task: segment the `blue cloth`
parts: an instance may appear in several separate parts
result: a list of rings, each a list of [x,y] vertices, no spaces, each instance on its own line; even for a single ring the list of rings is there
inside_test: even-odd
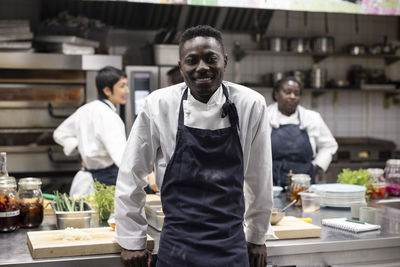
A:
[[[231,121],[231,127],[215,130],[208,130],[193,128],[184,125],[183,110],[183,100],[187,99],[187,88],[181,100],[175,151],[167,167],[161,191],[161,199],[165,218],[160,240],[157,262],[158,267],[174,266],[185,267],[224,266],[229,267],[244,267],[249,266],[247,250],[243,227],[243,217],[245,209],[243,191],[244,174],[243,163],[243,155],[237,130],[238,124],[238,116],[234,106],[226,106],[223,113],[227,113]],[[229,101],[227,89],[223,86],[223,91],[226,97],[228,105],[235,105]]]
[[[315,169],[312,163],[313,153],[308,134],[305,130],[301,130],[297,124],[288,124],[286,125],[282,125],[278,128],[272,128],[271,139],[273,166],[273,184],[279,186],[285,187],[287,184],[287,175],[291,169],[294,174],[300,173],[309,174],[311,178],[311,183],[315,183]]]
[[[88,171],[92,174],[93,179],[95,179],[100,182],[107,185],[116,185],[116,181],[119,169],[115,164],[112,164],[111,166],[101,169],[91,170],[93,169],[85,169]]]

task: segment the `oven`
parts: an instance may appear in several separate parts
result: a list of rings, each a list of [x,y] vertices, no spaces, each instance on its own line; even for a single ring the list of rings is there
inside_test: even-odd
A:
[[[396,146],[393,141],[367,137],[335,137],[338,144],[338,150],[334,156],[325,176],[326,177],[325,181],[329,183],[333,183],[337,181],[338,174],[342,172],[343,169],[348,168],[352,170],[357,170],[361,168],[365,169],[370,168],[385,168],[386,161],[389,159],[394,158]]]
[[[110,65],[122,69],[122,58],[118,56],[102,56],[91,55],[91,57],[76,55],[21,53],[0,53],[0,93],[0,151],[7,152],[7,168],[9,173],[17,178],[31,176],[42,178],[43,184],[42,189],[47,192],[55,189],[68,191],[72,179],[81,166],[81,161],[78,154],[67,158],[62,151],[62,147],[55,143],[52,137],[54,129],[80,106],[97,98],[97,91],[95,85],[95,77],[98,70],[107,65]]]

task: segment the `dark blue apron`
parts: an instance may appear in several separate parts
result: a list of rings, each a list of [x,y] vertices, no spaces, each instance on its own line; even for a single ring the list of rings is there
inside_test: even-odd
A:
[[[273,162],[273,181],[274,185],[282,186],[283,187],[287,185],[287,175],[291,169],[294,174],[298,173],[309,174],[311,178],[311,183],[315,183],[315,169],[312,163],[313,153],[308,134],[305,130],[300,129],[299,125],[293,124],[286,125],[282,125],[278,128],[273,128],[271,135],[272,154]]]
[[[227,90],[223,85],[223,92],[226,98],[222,111],[222,117],[229,115],[231,127],[215,130],[208,130],[193,128],[184,125],[183,108],[183,100],[187,99],[187,88],[181,100],[175,151],[167,166],[161,190],[161,199],[165,218],[161,235],[156,267],[170,267],[201,267],[208,266],[245,267],[249,265],[246,242],[243,227],[244,202],[243,189],[244,176],[243,161],[243,154],[237,129],[238,125],[238,118],[235,106],[229,99]]]
[[[119,169],[115,164],[112,164],[112,165],[105,168],[99,169],[86,169],[86,171],[88,171],[92,174],[93,178],[102,183],[108,185],[116,185],[116,181]],[[98,99],[106,105],[111,109],[112,109],[110,105],[102,99]]]

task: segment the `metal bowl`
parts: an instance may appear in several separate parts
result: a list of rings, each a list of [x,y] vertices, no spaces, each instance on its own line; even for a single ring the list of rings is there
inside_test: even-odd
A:
[[[276,225],[277,224],[282,220],[285,215],[285,212],[281,212],[279,209],[273,208],[275,209],[272,209],[271,217],[270,221],[272,225]]]

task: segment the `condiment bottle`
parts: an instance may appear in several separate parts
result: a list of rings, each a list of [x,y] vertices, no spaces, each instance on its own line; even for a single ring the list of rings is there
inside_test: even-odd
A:
[[[307,174],[293,174],[292,179],[292,183],[291,190],[292,194],[291,196],[291,200],[293,200],[297,199],[296,206],[301,206],[301,199],[299,194],[297,193],[307,190],[310,186],[311,177]]]
[[[5,177],[9,176],[6,168],[6,152],[0,152],[0,179],[1,177]]]
[[[19,221],[20,211],[17,203],[16,190],[16,181],[14,177],[2,177],[0,180],[0,232],[9,232],[17,230],[19,227]]]
[[[23,178],[19,180],[18,185],[19,187],[17,195],[18,202],[20,209],[20,226],[28,228],[38,227],[42,223],[43,219],[43,199],[41,189],[41,185],[42,183],[40,178],[34,178],[30,177],[28,178]]]
[[[400,160],[398,159],[389,159],[386,163],[385,171],[386,189],[387,193],[390,195],[395,196],[399,196],[400,194]]]

